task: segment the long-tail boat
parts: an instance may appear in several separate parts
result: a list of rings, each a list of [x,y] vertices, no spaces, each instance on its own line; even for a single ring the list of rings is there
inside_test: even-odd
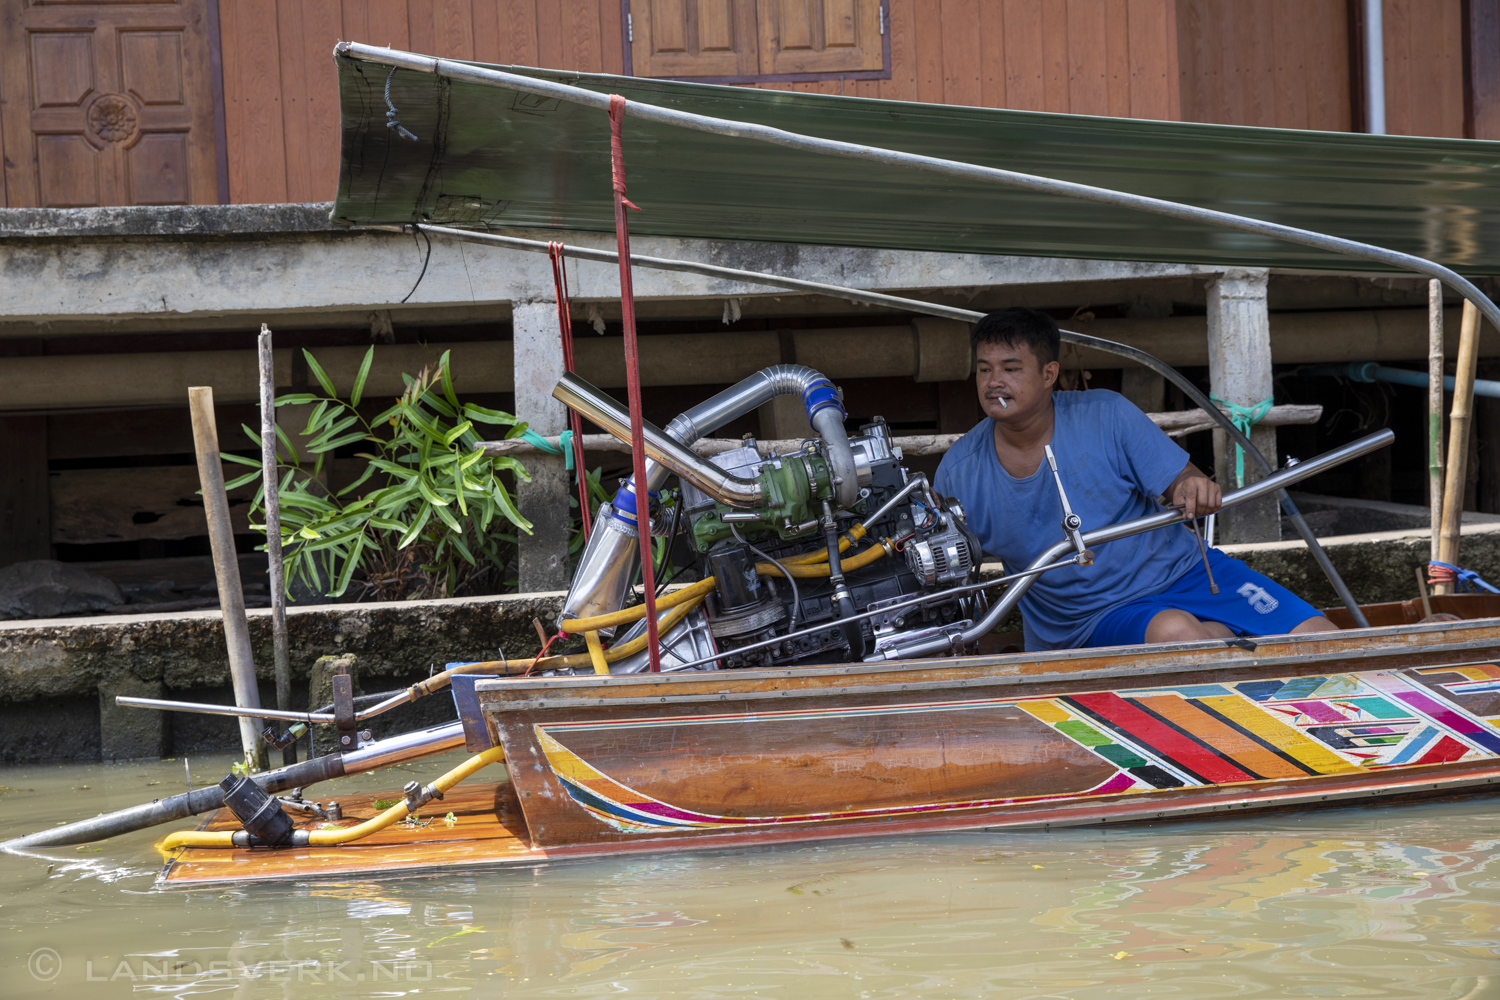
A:
[[[1063,340],[1124,356],[1175,383],[1241,446],[1262,477],[1225,497],[1226,507],[1275,495],[1345,603],[1328,613],[1343,631],[1045,653],[1001,652],[997,630],[1039,574],[1091,564],[1097,547],[1141,531],[1182,529],[1174,509],[1114,526],[1077,524],[1058,479],[1062,537],[1031,564],[986,580],[962,510],[907,467],[878,420],[849,435],[837,388],[814,369],[788,364],[756,373],[658,429],[640,418],[635,370],[628,409],[569,372],[553,395],[631,447],[636,473],[599,512],[559,621],[559,633],[585,639],[584,651],[461,665],[360,712],[346,689],[328,715],[122,698],[120,703],[337,726],[350,750],[9,842],[12,851],[91,840],[207,812],[203,826],[166,837],[162,885],[417,871],[617,854],[955,830],[1102,824],[1484,788],[1500,779],[1500,607],[1491,595],[1437,596],[1433,616],[1407,605],[1358,607],[1285,492],[1286,487],[1390,443],[1388,430],[1278,471],[1190,380],[1140,350],[1065,330]],[[825,157],[803,185],[780,186],[765,216],[733,215],[729,229],[813,240],[803,217],[828,223],[848,245],[1325,267],[1336,256],[1441,279],[1500,326],[1500,309],[1451,268],[1408,253],[1231,212],[1007,169],[1006,128],[1056,152],[1087,133],[1110,164],[1150,165],[1136,122],[1110,126],[1001,112],[920,109],[799,94],[772,104],[733,89],[515,71],[341,42],[336,53],[344,98],[343,167],[334,220],[618,264],[627,318],[631,266],[666,268],[973,322],[973,311],[775,274],[631,255],[626,235],[620,123],[640,123],[647,169],[678,185]],[[957,236],[906,216],[872,236],[836,205],[840,186],[885,185],[906,168],[943,178],[941,187],[907,190],[935,216],[973,222]],[[707,460],[700,439],[779,394],[801,396],[817,438],[763,454],[752,440]],[[327,805],[273,793],[464,747],[471,756],[441,779]],[[667,509],[698,553],[699,582],[656,596],[643,518],[659,530]],[[360,722],[391,707],[451,689],[459,722],[361,746]],[[1070,205],[1085,205],[1115,223],[1138,211],[1164,220],[1130,246],[1038,236],[1038,217],[1079,221]],[[606,230],[611,200],[618,251],[548,244],[488,230],[507,225]],[[721,224],[690,193],[646,224],[662,235],[706,236]],[[898,151],[871,141],[882,123],[902,122],[932,150],[947,154],[982,135],[972,159]],[[1321,138],[1303,151],[1326,172],[1332,147],[1368,159],[1372,137]],[[1375,229],[1390,242],[1425,245],[1398,210]],[[643,568],[644,602],[627,607],[632,579]],[[1389,155],[1415,166],[1421,150],[1411,143]],[[593,149],[614,174],[580,165]],[[768,192],[749,183],[736,197],[767,200]]]
[[[1339,634],[1023,655],[1014,654],[794,669],[571,678],[513,678],[474,682],[478,741],[502,747],[510,780],[459,787],[437,807],[454,813],[457,823],[386,831],[348,846],[185,849],[162,870],[164,885],[530,864],[540,860],[962,830],[1083,826],[1480,789],[1500,783],[1500,628],[1495,597],[1463,595],[1433,598],[1443,607],[1486,619],[1378,627]],[[347,824],[373,817],[380,793],[342,801]],[[237,831],[241,823],[224,808],[202,830]]]

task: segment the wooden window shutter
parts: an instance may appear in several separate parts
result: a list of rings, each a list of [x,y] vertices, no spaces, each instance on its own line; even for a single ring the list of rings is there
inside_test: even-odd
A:
[[[881,0],[758,0],[760,67],[761,75],[855,72],[883,69]]]
[[[752,76],[758,73],[756,10],[755,0],[635,0],[631,4],[631,54],[635,74],[648,77],[727,77]]]

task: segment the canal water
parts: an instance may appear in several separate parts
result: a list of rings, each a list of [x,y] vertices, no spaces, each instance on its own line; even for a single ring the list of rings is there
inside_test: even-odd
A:
[[[864,998],[1185,998],[1315,997],[1500,998],[1500,880],[1495,797],[1469,800],[1320,810],[1129,828],[1038,833],[980,833],[530,866],[373,881],[316,881],[183,891],[154,889],[159,829],[95,845],[0,858],[0,997],[455,997]],[[184,762],[0,768],[0,839],[183,790]],[[447,769],[428,761],[318,787],[318,797],[390,789]],[[197,784],[224,776],[228,757],[190,760]]]

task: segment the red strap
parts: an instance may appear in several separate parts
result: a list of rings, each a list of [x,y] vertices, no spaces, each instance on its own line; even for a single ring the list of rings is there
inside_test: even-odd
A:
[[[612,175],[613,190],[620,198],[624,205],[636,211],[641,210],[627,198],[622,146],[622,127],[626,103],[626,99],[619,95],[610,95],[611,149]]]
[[[569,303],[570,299],[562,243],[549,241],[548,248],[552,265],[559,316],[560,332],[565,372],[575,372]],[[591,516],[586,472],[585,468],[581,418],[577,412],[570,409],[569,414],[581,520],[584,542],[588,541],[591,529]]]
[[[1451,569],[1429,563],[1427,568],[1428,582],[1429,586],[1446,583],[1452,584],[1457,582],[1457,574]]]
[[[617,95],[610,95],[611,154],[615,220],[620,277],[620,287],[629,410],[631,415],[632,461],[636,492],[637,526],[647,628],[647,649],[651,672],[660,673],[660,658],[654,575],[651,546],[649,485],[646,478],[639,359],[635,320],[628,226],[625,207],[637,208],[625,198],[625,177],[623,164],[622,133],[625,99]]]

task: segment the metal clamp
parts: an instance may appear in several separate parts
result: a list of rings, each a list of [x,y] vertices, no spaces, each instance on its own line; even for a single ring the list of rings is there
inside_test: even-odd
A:
[[[1082,537],[1082,520],[1072,510],[1064,489],[1055,455],[1050,444],[1044,446],[1045,457],[1053,475],[1064,516],[1061,523],[1063,530],[1080,557],[1079,565],[1092,565],[1093,555],[1086,547]]]

